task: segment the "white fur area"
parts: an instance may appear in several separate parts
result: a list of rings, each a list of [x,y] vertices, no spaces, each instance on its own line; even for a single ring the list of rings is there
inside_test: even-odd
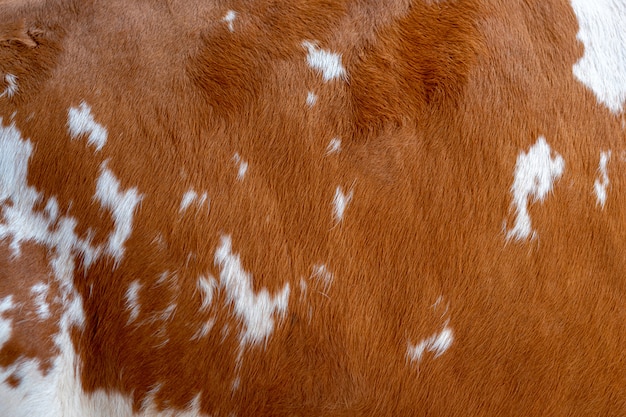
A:
[[[189,405],[188,411],[158,411],[153,401],[148,401],[145,410],[138,414],[133,414],[131,399],[116,393],[97,392],[89,395],[84,392],[81,385],[82,364],[70,336],[71,329],[82,329],[84,322],[83,300],[74,287],[74,271],[80,258],[86,267],[109,251],[115,256],[124,254],[110,250],[121,247],[132,231],[127,228],[134,209],[137,193],[121,190],[117,180],[110,171],[104,173],[109,176],[99,188],[100,198],[94,197],[94,201],[100,200],[111,211],[116,223],[121,221],[124,225],[115,227],[108,244],[103,247],[94,247],[89,239],[78,236],[76,230],[77,220],[68,213],[59,217],[58,206],[54,197],[49,198],[42,210],[37,209],[44,198],[43,194],[27,183],[29,162],[34,149],[30,140],[24,139],[15,124],[0,128],[0,238],[9,242],[14,256],[22,256],[21,244],[26,241],[40,246],[48,252],[53,273],[50,278],[58,283],[62,308],[58,332],[53,338],[58,354],[52,360],[52,366],[45,374],[41,372],[37,359],[20,359],[6,368],[0,368],[0,416],[21,417],[43,416],[48,417],[128,417],[136,415],[160,417],[169,416],[199,416],[199,397]],[[10,337],[8,321],[0,318],[0,337]],[[0,313],[15,307],[10,298],[3,298],[0,302]],[[46,293],[47,286],[43,284],[33,287],[34,296]],[[48,313],[42,299],[37,311],[39,315],[47,317]],[[119,201],[126,204],[121,208],[114,206],[111,198],[119,197]],[[6,379],[12,376],[20,382],[16,387],[10,385]]]
[[[614,113],[623,112],[626,98],[626,2],[622,0],[571,0],[571,4],[579,24],[579,31],[576,38],[584,44],[584,55],[573,67],[573,75],[594,93],[598,101]]]

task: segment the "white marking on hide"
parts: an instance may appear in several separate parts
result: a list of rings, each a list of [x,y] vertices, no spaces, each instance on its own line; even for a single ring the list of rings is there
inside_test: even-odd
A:
[[[48,201],[44,209],[44,213],[46,214],[48,218],[51,222],[55,222],[57,220],[59,213],[58,203],[55,197],[51,197]]]
[[[598,170],[599,176],[594,183],[594,189],[596,194],[597,200],[597,204],[604,208],[607,197],[607,188],[609,184],[609,180],[608,175],[607,166],[611,156],[611,150],[606,152],[601,152],[599,166]]]
[[[34,208],[42,201],[43,196],[27,183],[27,172],[29,160],[33,150],[33,146],[29,140],[22,140],[20,132],[12,124],[7,127],[0,127],[0,206],[4,223],[0,223],[0,239],[12,238],[10,246],[15,257],[20,255],[20,242],[25,241],[30,241],[50,247],[62,246],[65,251],[60,251],[63,256],[59,255],[55,258],[60,264],[53,260],[53,266],[68,262],[66,258],[70,256],[67,251],[76,250],[84,259],[87,266],[91,260],[97,258],[100,250],[91,246],[89,240],[78,238],[75,233],[76,220],[66,216],[58,219],[58,205],[53,197],[47,202],[44,210],[36,212]]]
[[[88,144],[94,146],[96,151],[100,151],[106,143],[108,135],[107,130],[101,125],[95,121],[91,112],[91,108],[85,102],[81,102],[78,108],[74,107],[70,108],[68,112],[68,122],[69,132],[72,139],[76,139],[81,135],[88,135]]]
[[[22,358],[9,366],[0,368],[0,409],[2,415],[17,417],[45,416],[50,417],[105,417],[109,416],[126,417],[170,417],[175,416],[196,417],[201,414],[199,409],[191,410],[187,413],[181,413],[174,410],[162,410],[154,402],[139,413],[133,411],[133,399],[113,392],[94,391],[88,394],[84,392],[81,384],[82,364],[74,349],[71,333],[73,329],[80,331],[84,325],[84,312],[81,298],[74,287],[74,277],[76,266],[81,260],[85,268],[102,254],[101,248],[93,247],[88,239],[81,239],[76,234],[76,220],[68,216],[58,217],[58,205],[51,198],[40,212],[35,210],[43,202],[43,195],[27,183],[28,164],[33,148],[29,140],[23,140],[20,133],[13,124],[4,128],[0,119],[0,226],[0,239],[9,239],[15,256],[20,256],[20,242],[28,241],[41,246],[47,251],[53,278],[59,285],[59,304],[62,308],[58,333],[52,337],[59,353],[52,361],[50,369],[43,375],[38,360]],[[12,306],[12,300],[5,298],[0,303],[0,314]],[[5,380],[14,374],[21,382],[17,387],[10,386]],[[8,336],[5,322],[0,318],[0,338]]]
[[[421,341],[417,345],[412,345],[409,343],[407,351],[407,357],[413,362],[420,362],[425,351],[435,353],[435,358],[445,353],[452,344],[454,339],[454,336],[451,328],[446,325],[441,332],[435,333],[430,337]]]
[[[179,211],[180,212],[184,212],[192,203],[197,197],[197,193],[193,190],[189,190],[184,194],[180,204]]]
[[[231,388],[231,389],[233,392],[238,390],[240,386],[241,381],[240,377],[236,377],[233,381]]]
[[[347,80],[347,74],[341,62],[341,54],[335,53],[319,48],[315,42],[303,41],[302,46],[308,50],[307,61],[308,65],[315,70],[319,71],[322,75],[325,82],[335,79]]]
[[[141,284],[138,280],[134,280],[129,286],[125,294],[125,305],[127,310],[129,310],[129,318],[127,324],[134,322],[138,317],[140,312],[139,293],[141,288]]]
[[[328,290],[333,281],[333,274],[330,272],[325,264],[317,264],[312,267],[312,278],[319,282],[323,282],[324,296]]]
[[[573,73],[577,79],[594,92],[598,101],[606,106],[615,114],[621,112],[626,101],[626,29],[626,3],[622,0],[572,0],[571,4],[579,24],[578,40],[584,44],[584,55],[573,67]]]
[[[192,336],[190,340],[198,340],[208,335],[211,329],[214,327],[215,321],[214,319],[210,319],[204,323],[203,324],[201,328]]]
[[[0,300],[0,350],[3,346],[11,338],[12,328],[12,321],[7,319],[2,318],[3,313],[8,311],[15,307],[13,301],[13,297],[14,296],[10,295]]]
[[[222,236],[220,243],[215,252],[214,261],[220,270],[220,284],[225,292],[227,302],[233,306],[234,313],[243,323],[239,337],[241,349],[247,344],[257,345],[262,342],[266,342],[269,336],[274,331],[274,316],[279,313],[283,318],[286,313],[290,294],[289,283],[286,283],[281,291],[272,297],[265,287],[255,294],[252,285],[252,275],[244,270],[239,255],[232,253],[231,236]]]
[[[531,147],[527,153],[521,152],[517,159],[514,177],[514,182],[511,190],[513,197],[512,206],[516,213],[515,225],[507,234],[507,239],[523,240],[534,234],[528,209],[529,199],[542,202],[546,196],[552,189],[554,182],[562,176],[565,166],[564,160],[557,152],[552,159],[552,152],[550,147],[543,136],[540,136],[535,144]]]
[[[342,222],[345,211],[353,196],[353,192],[352,190],[347,194],[343,193],[342,187],[338,186],[336,190],[333,201],[334,209],[334,217],[337,222]]]
[[[236,12],[232,10],[228,10],[226,14],[223,18],[222,20],[227,23],[229,31],[234,33],[234,25],[233,23],[235,19],[237,14]]]
[[[183,196],[180,205],[179,209],[179,213],[183,213],[190,207],[193,202],[197,200],[198,206],[202,206],[208,200],[208,196],[206,192],[200,195],[194,190],[190,188]]]
[[[15,256],[20,256],[20,241],[30,241],[43,246],[48,253],[54,278],[59,284],[59,302],[63,308],[59,326],[59,333],[52,338],[60,353],[53,361],[52,366],[45,376],[40,373],[38,360],[20,360],[5,368],[0,369],[0,381],[5,381],[8,376],[15,374],[21,382],[18,387],[9,387],[4,382],[0,383],[0,393],[3,414],[14,416],[44,415],[49,416],[79,416],[88,414],[87,407],[83,407],[85,395],[76,376],[80,374],[80,364],[74,353],[70,333],[70,327],[82,328],[84,320],[82,300],[74,288],[73,283],[76,256],[88,260],[97,257],[97,249],[91,247],[88,242],[77,237],[75,232],[76,220],[65,216],[54,222],[56,202],[46,204],[47,209],[40,211],[33,210],[43,199],[42,195],[27,183],[28,164],[33,148],[29,140],[23,140],[14,125],[0,128],[0,203],[3,212],[1,217],[4,222],[0,224],[0,239],[12,238],[11,245]],[[43,306],[39,311],[40,315],[46,315],[46,310]],[[44,292],[35,287],[36,292]]]
[[[341,150],[341,140],[338,138],[333,138],[329,143],[326,149],[326,155],[329,155],[335,153],[339,153]]]
[[[300,289],[300,301],[302,301],[306,296],[308,286],[304,278],[301,278],[299,283]]]
[[[164,310],[160,313],[159,319],[162,321],[171,321],[176,312],[177,308],[177,304],[176,303],[172,303]]]
[[[238,174],[237,178],[241,181],[244,178],[248,168],[248,163],[242,159],[240,155],[236,152],[233,158],[233,159],[238,166]]]
[[[106,250],[108,254],[114,257],[117,263],[121,262],[125,250],[124,246],[126,241],[132,233],[132,229],[133,217],[136,206],[140,202],[142,197],[138,192],[136,188],[127,189],[124,193],[120,189],[120,183],[111,170],[107,169],[106,162],[101,167],[101,171],[97,183],[95,197],[103,207],[110,210],[114,221],[114,231],[110,236]]]
[[[203,310],[208,310],[211,305],[216,287],[217,286],[217,282],[213,276],[209,275],[209,277],[199,276],[197,284],[197,288],[200,293],[202,302],[200,309]]]
[[[313,92],[309,91],[307,95],[306,102],[306,103],[310,108],[314,106],[315,105],[317,101],[317,97]]]
[[[51,316],[49,308],[49,305],[46,301],[49,289],[49,284],[39,283],[31,287],[31,291],[35,296],[36,313],[41,320],[47,320]]]
[[[7,84],[7,86],[4,91],[0,94],[0,98],[6,96],[7,98],[11,98],[17,93],[18,89],[17,78],[15,75],[11,74],[6,74],[5,77],[5,81]]]
[[[146,395],[142,401],[141,409],[145,409],[151,405],[149,404],[155,400],[156,396],[162,388],[163,384],[162,383],[158,383],[151,386],[151,387],[146,393]]]
[[[443,303],[443,296],[439,296],[435,302],[432,306],[433,309],[436,310],[440,307],[439,306]],[[446,303],[446,305],[441,315],[442,318],[446,315],[449,309],[449,303]]]

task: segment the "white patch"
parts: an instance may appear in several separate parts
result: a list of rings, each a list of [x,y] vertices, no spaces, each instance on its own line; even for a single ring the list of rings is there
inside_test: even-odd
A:
[[[287,282],[281,291],[272,297],[265,287],[255,294],[252,285],[252,275],[244,270],[239,255],[232,253],[231,236],[222,236],[220,243],[215,252],[214,262],[220,269],[220,285],[225,291],[227,302],[233,306],[235,315],[243,322],[239,337],[241,349],[248,344],[256,345],[266,341],[274,329],[274,316],[279,313],[283,318],[286,313],[289,299],[290,288]]]
[[[48,201],[44,210],[44,212],[50,220],[52,222],[56,221],[58,217],[59,213],[58,203],[55,197],[51,197]]]
[[[439,296],[435,302],[432,306],[432,307],[434,310],[438,310],[439,308],[443,303],[443,296]],[[446,303],[445,307],[442,312],[441,315],[442,319],[446,315],[449,309],[449,303]]]
[[[207,336],[213,327],[214,327],[215,321],[214,319],[210,319],[204,323],[203,324],[201,328],[192,336],[190,340],[198,340],[202,338]]]
[[[108,134],[105,128],[94,120],[91,109],[85,102],[81,102],[78,108],[74,107],[70,108],[68,112],[68,122],[69,132],[72,139],[76,139],[81,135],[88,135],[88,144],[94,146],[96,151],[100,151],[107,141]]]
[[[49,284],[40,283],[31,287],[31,291],[35,296],[35,304],[37,308],[36,312],[38,316],[41,320],[47,320],[51,316],[49,308],[49,305],[46,300],[49,290]]]
[[[199,196],[195,190],[191,189],[185,193],[182,198],[179,209],[179,213],[184,213],[196,200],[198,205],[198,206],[202,206],[208,201],[208,196],[206,192]]]
[[[339,185],[336,190],[333,201],[334,209],[333,213],[336,221],[340,223],[343,219],[344,214],[347,207],[353,197],[353,189],[347,194],[345,194]]]
[[[540,136],[535,144],[529,149],[528,153],[521,152],[517,159],[514,177],[514,182],[511,190],[513,197],[512,206],[516,213],[515,225],[507,234],[507,239],[523,240],[534,234],[528,209],[529,199],[542,202],[546,196],[552,189],[554,182],[562,176],[565,166],[564,160],[557,152],[552,159],[551,149],[544,137]]]
[[[326,155],[329,155],[335,153],[339,153],[341,150],[341,140],[338,138],[333,138],[329,143],[326,149]]]
[[[8,311],[15,307],[13,300],[13,296],[11,295],[0,300],[0,349],[2,349],[3,345],[10,339],[12,331],[12,324],[10,320],[4,319],[2,317],[3,313]]]
[[[121,262],[125,250],[124,246],[132,231],[132,225],[134,212],[137,205],[141,200],[142,196],[138,192],[136,188],[127,189],[124,193],[120,189],[120,183],[111,170],[106,167],[106,162],[101,167],[101,172],[97,182],[95,197],[104,208],[108,208],[111,211],[114,223],[114,231],[110,236],[106,250],[108,254],[114,257],[117,263]]]
[[[159,320],[164,321],[171,321],[176,312],[177,308],[177,304],[175,303],[171,303],[166,309],[161,312],[158,318]]]
[[[6,74],[5,77],[5,81],[7,85],[6,89],[0,94],[0,98],[6,96],[7,98],[11,98],[17,93],[18,89],[17,78],[15,75],[11,74]]]
[[[180,204],[179,211],[180,212],[184,212],[193,202],[197,197],[197,193],[193,190],[189,190],[184,194]]]
[[[233,158],[233,159],[238,166],[238,174],[237,178],[241,181],[245,177],[248,167],[248,163],[242,159],[240,155],[236,152]]]
[[[300,289],[300,301],[302,301],[306,296],[308,286],[304,278],[301,278],[299,283]]]
[[[82,301],[73,285],[76,255],[85,259],[94,259],[97,250],[90,247],[89,243],[77,237],[75,233],[76,219],[63,217],[54,222],[48,215],[54,211],[55,204],[46,204],[47,210],[36,212],[33,208],[42,200],[43,196],[27,183],[28,164],[33,148],[29,140],[22,140],[21,135],[13,124],[8,127],[0,127],[0,203],[4,222],[0,224],[0,239],[12,238],[11,244],[15,257],[20,255],[20,241],[31,241],[48,249],[54,279],[59,283],[60,303],[63,307],[58,334],[53,337],[60,353],[45,376],[41,374],[37,360],[20,360],[8,367],[0,369],[0,381],[5,381],[11,375],[16,375],[22,382],[15,388],[0,382],[0,395],[3,415],[22,416],[44,415],[55,417],[88,415],[89,406],[84,403],[89,397],[85,396],[77,378],[80,373],[81,366],[74,352],[70,334],[70,327],[82,328],[84,319]],[[39,314],[46,314],[43,307]]]
[[[313,92],[309,91],[307,95],[306,102],[306,103],[309,107],[313,107],[316,103],[317,101],[317,97]]]
[[[333,281],[333,274],[330,272],[325,264],[317,264],[313,266],[312,278],[319,282],[323,283],[324,295],[325,295]]]
[[[304,41],[301,45],[308,50],[307,61],[308,65],[315,70],[319,71],[322,75],[325,82],[335,79],[347,80],[347,74],[342,64],[341,54],[335,53],[322,49],[317,46],[316,42]]]
[[[226,14],[223,18],[222,20],[227,23],[229,31],[234,33],[234,25],[233,23],[235,19],[237,14],[236,12],[232,10],[228,10]]]
[[[573,73],[577,79],[594,92],[598,101],[606,106],[615,114],[621,112],[626,101],[626,29],[626,2],[622,0],[571,0],[572,8],[577,17],[579,25],[578,40],[584,44],[584,55],[573,67]]]
[[[198,277],[197,288],[201,295],[201,299],[202,301],[200,309],[207,311],[211,305],[217,284],[216,279],[212,276],[210,274],[208,278],[202,276]]]
[[[128,289],[125,295],[125,305],[127,310],[129,310],[129,318],[127,323],[129,324],[135,321],[138,317],[140,312],[139,293],[141,288],[141,284],[137,279],[130,284]]]
[[[241,381],[240,377],[236,377],[233,381],[231,388],[233,392],[239,389]]]
[[[49,254],[52,277],[59,285],[59,303],[62,307],[59,332],[52,338],[60,354],[52,360],[51,368],[43,375],[37,359],[21,359],[7,367],[0,367],[0,407],[2,416],[21,417],[41,416],[52,417],[103,417],[112,416],[125,417],[138,416],[149,417],[200,416],[200,409],[191,410],[187,413],[162,410],[154,402],[139,414],[134,412],[132,398],[101,391],[85,393],[82,388],[80,378],[83,366],[75,352],[71,336],[72,329],[82,330],[84,321],[84,312],[81,298],[73,286],[76,263],[80,261],[86,267],[103,253],[101,248],[91,246],[89,239],[81,239],[75,234],[76,220],[68,216],[58,217],[58,206],[48,200],[43,211],[35,211],[44,196],[27,183],[28,162],[34,148],[29,140],[23,140],[20,133],[13,124],[4,128],[0,120],[0,239],[10,239],[14,256],[20,256],[20,241],[30,241],[46,248]],[[6,322],[0,319],[0,338],[9,336]],[[0,311],[5,311],[12,306],[12,301],[5,298],[0,303]],[[13,387],[5,382],[13,374],[20,380],[19,386]]]
[[[415,345],[408,344],[407,357],[413,362],[420,362],[423,356],[424,352],[431,352],[435,354],[435,358],[438,357],[447,351],[454,341],[454,336],[451,328],[446,325],[441,332],[436,333]]]
[[[597,204],[604,208],[607,197],[607,188],[609,184],[609,180],[608,175],[607,166],[611,156],[611,150],[606,152],[601,152],[599,166],[598,170],[599,176],[594,183],[594,189],[596,194],[597,200]]]
[[[91,247],[89,240],[78,238],[75,233],[76,220],[67,216],[58,218],[58,205],[53,197],[47,202],[44,211],[35,212],[34,207],[43,200],[43,196],[27,183],[27,172],[29,160],[33,150],[33,146],[29,140],[22,140],[20,132],[12,124],[5,128],[0,126],[0,206],[4,223],[0,223],[0,239],[12,238],[10,246],[15,257],[20,255],[20,245],[22,241],[31,241],[49,247],[62,247],[52,262],[54,268],[64,268],[71,251],[75,251],[84,258],[86,263],[99,255],[99,249]]]

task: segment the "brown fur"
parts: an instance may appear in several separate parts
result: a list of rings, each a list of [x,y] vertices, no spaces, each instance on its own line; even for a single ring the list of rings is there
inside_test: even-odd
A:
[[[29,165],[29,184],[59,201],[60,209],[76,218],[79,235],[94,231],[94,243],[104,243],[114,224],[110,214],[92,202],[93,191],[102,161],[119,177],[123,188],[136,187],[144,195],[120,266],[107,257],[76,273],[74,284],[82,297],[87,324],[71,334],[83,366],[80,378],[86,393],[99,389],[132,397],[137,412],[152,387],[162,384],[154,399],[160,408],[182,409],[200,392],[201,409],[209,415],[270,416],[394,416],[398,415],[451,416],[617,416],[626,413],[626,334],[625,227],[626,223],[624,163],[620,155],[611,160],[611,199],[599,210],[592,193],[600,150],[612,149],[615,156],[624,150],[623,118],[612,115],[573,77],[571,67],[582,55],[576,20],[566,1],[391,1],[345,0],[170,2],[162,0],[101,2],[65,0],[22,7],[0,2],[0,75],[10,72],[19,78],[19,95],[0,101],[0,114],[6,126],[13,111],[15,124],[36,147]],[[254,278],[255,292],[265,288],[273,295],[289,282],[291,290],[286,318],[278,321],[266,345],[246,348],[237,369],[239,322],[225,305],[226,295],[218,291],[208,312],[199,312],[198,275],[220,276],[213,257],[222,234],[232,235],[233,249]],[[501,222],[513,223],[510,192],[517,155],[543,134],[566,161],[566,171],[547,200],[529,208],[539,239],[526,242],[506,241]],[[32,273],[47,274],[42,248],[29,247],[19,260],[10,257],[6,242],[0,242],[0,298],[32,282]],[[110,137],[99,153],[67,134],[67,110],[84,100]],[[441,330],[443,310],[431,307],[441,294],[450,307],[445,314],[455,332],[454,344],[441,357],[426,354],[419,366],[406,361],[406,347]],[[307,65],[303,40],[317,41],[320,47],[341,53],[348,79],[326,82]],[[47,358],[55,353],[30,351],[24,337],[45,341],[55,329],[32,330],[27,309],[21,318],[27,321],[0,352],[0,367],[18,360],[18,356]],[[139,326],[129,325],[123,295],[133,279],[141,281]],[[178,213],[181,196],[190,188],[209,193],[210,210],[191,206],[183,216]],[[341,224],[333,220],[331,203],[337,185],[354,193]],[[335,277],[329,289],[311,278],[313,264],[326,264]],[[189,340],[210,317],[216,318],[212,332],[200,341]],[[237,181],[236,152],[250,164],[244,181]],[[332,137],[342,138],[342,152],[327,156],[325,148]],[[232,34],[221,20],[229,8],[238,11]],[[169,320],[150,320],[175,302],[178,308]],[[309,90],[319,98],[310,110],[304,101]],[[298,288],[301,277],[309,284],[305,294]]]

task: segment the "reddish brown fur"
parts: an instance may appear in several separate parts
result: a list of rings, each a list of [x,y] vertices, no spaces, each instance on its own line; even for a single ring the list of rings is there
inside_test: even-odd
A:
[[[76,218],[79,236],[94,231],[94,244],[105,242],[114,225],[111,215],[92,200],[96,182],[104,160],[125,188],[136,187],[143,196],[121,264],[107,257],[75,273],[74,285],[83,299],[85,330],[73,329],[73,342],[83,364],[80,378],[86,393],[100,389],[132,397],[136,412],[154,385],[162,384],[154,399],[160,408],[182,409],[199,393],[206,414],[247,416],[464,415],[470,416],[623,415],[626,411],[625,300],[626,209],[620,201],[626,195],[623,117],[612,115],[572,74],[572,66],[583,54],[575,17],[567,2],[483,1],[398,2],[306,0],[250,2],[86,1],[63,0],[53,4],[41,1],[26,7],[0,2],[0,74],[16,74],[20,93],[0,101],[0,114],[6,127],[13,112],[15,124],[35,147],[29,166],[29,184],[59,201],[60,211]],[[220,276],[213,255],[222,234],[232,235],[233,249],[254,278],[254,289],[276,294],[288,282],[291,290],[286,318],[278,321],[265,346],[246,347],[237,370],[239,322],[225,305],[226,295],[218,291],[208,312],[199,312],[198,275]],[[533,144],[542,134],[566,161],[566,171],[545,203],[529,206],[539,238],[525,242],[507,241],[501,222],[513,223],[510,191],[517,154]],[[45,248],[24,243],[21,258],[11,257],[7,242],[0,242],[0,299],[9,293],[26,302],[30,287],[48,273]],[[49,322],[32,324],[26,308],[12,338],[0,352],[0,367],[23,357],[50,358],[56,348],[48,342],[55,328]],[[67,135],[67,110],[83,101],[90,105],[95,119],[109,130],[108,141],[100,152]],[[441,357],[427,353],[419,366],[406,360],[406,347],[439,331],[443,322],[443,307],[431,308],[441,294],[450,307],[445,314],[455,332],[454,344]],[[348,79],[323,82],[319,73],[307,67],[303,40],[316,40],[322,48],[341,52]],[[592,193],[600,150],[612,149],[610,197],[605,208],[599,210]],[[331,203],[337,186],[355,192],[341,224],[333,220]],[[133,280],[141,281],[139,318],[129,326],[124,294]],[[193,206],[179,215],[180,198],[190,188],[209,194],[210,209]],[[326,263],[335,277],[329,289],[310,278],[313,266]],[[189,340],[210,317],[216,318],[212,332],[200,341]],[[235,152],[250,164],[245,179],[238,182]],[[333,136],[342,138],[342,152],[326,156],[326,147]],[[221,20],[229,8],[238,11],[232,34]],[[175,301],[177,308],[170,320],[151,320]],[[304,101],[309,90],[319,96],[311,110]],[[301,277],[309,283],[306,295],[298,288]],[[26,338],[45,343],[33,351]]]

